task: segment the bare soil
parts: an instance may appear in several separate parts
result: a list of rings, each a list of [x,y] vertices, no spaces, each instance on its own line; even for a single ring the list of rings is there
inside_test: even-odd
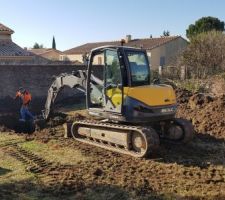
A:
[[[33,178],[27,178],[24,180],[7,182],[1,183],[1,178],[13,172],[7,170],[13,170],[0,163],[0,199],[13,199],[18,198],[21,193],[27,194],[25,199],[140,199],[225,199],[225,96],[213,97],[201,94],[193,94],[190,92],[182,90],[177,90],[178,101],[179,105],[177,117],[182,117],[191,120],[195,127],[196,133],[192,142],[186,145],[179,145],[162,143],[160,149],[156,155],[153,155],[146,159],[137,159],[74,141],[71,137],[66,139],[63,136],[63,128],[61,124],[65,121],[70,121],[87,117],[84,111],[77,112],[68,117],[59,116],[50,121],[46,128],[38,131],[31,135],[22,135],[18,136],[14,139],[2,140],[3,136],[6,137],[15,133],[4,133],[0,134],[0,149],[4,154],[6,160],[7,156],[23,164],[27,172],[31,174]],[[32,141],[37,142],[49,146],[49,152],[53,152],[54,148],[62,150],[66,147],[74,151],[74,157],[78,156],[79,160],[71,164],[49,160],[48,157],[42,155],[37,148],[34,150],[25,148],[27,146],[20,144]],[[68,151],[68,162],[71,156]]]
[[[195,127],[196,131],[203,134],[209,134],[214,137],[224,139],[225,137],[225,95],[222,95],[218,97],[213,97],[205,94],[197,93],[192,94],[191,92],[184,90],[177,90],[177,94],[179,106],[177,114],[178,118],[179,117],[185,118],[191,121]]]

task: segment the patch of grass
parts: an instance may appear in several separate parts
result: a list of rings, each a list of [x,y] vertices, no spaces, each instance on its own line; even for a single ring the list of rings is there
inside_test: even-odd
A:
[[[53,140],[47,144],[45,144],[35,141],[25,141],[24,137],[14,134],[4,133],[0,133],[0,144],[3,146],[0,146],[0,199],[13,199],[36,200],[41,199],[45,200],[74,199],[74,194],[66,194],[58,197],[53,194],[46,192],[43,193],[42,189],[43,185],[42,185],[38,176],[26,170],[27,166],[20,161],[15,158],[10,156],[4,149],[10,150],[13,146],[4,147],[4,144],[11,142],[18,144],[19,146],[36,154],[39,155],[47,160],[52,160],[56,162],[65,163],[70,163],[68,164],[76,163],[81,160],[85,160],[90,158],[82,156],[80,152],[71,150],[65,147],[65,148],[57,146],[58,145],[57,140]]]
[[[56,162],[62,164],[75,164],[79,162],[80,161],[86,161],[90,160],[90,158],[82,155],[79,151],[74,150],[70,148],[60,146],[56,140],[53,140],[46,144],[36,141],[31,141],[20,144],[20,146],[26,150],[30,151],[37,155],[38,155],[48,161],[52,162]]]
[[[33,179],[34,177],[35,176],[31,173],[28,173],[25,168],[25,167],[22,163],[11,157],[7,154],[2,151],[0,151],[0,159],[1,157],[0,164],[0,168],[2,172],[0,175],[0,183],[8,183],[16,181],[20,181],[28,179]]]
[[[14,133],[10,133],[6,132],[2,133],[4,132],[0,132],[0,144],[4,144],[8,142],[14,142],[12,141],[19,142],[24,140],[19,136]]]
[[[188,80],[180,81],[175,84],[180,88],[182,88],[188,90],[192,92],[202,92],[202,93],[206,92],[207,89],[204,84],[202,84],[199,80],[195,79],[190,79]]]

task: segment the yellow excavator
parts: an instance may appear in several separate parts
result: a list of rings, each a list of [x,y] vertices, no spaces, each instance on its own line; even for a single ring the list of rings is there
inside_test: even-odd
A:
[[[45,109],[43,112],[44,119],[48,119],[53,110],[53,105],[56,97],[64,86],[68,86],[72,88],[76,88],[82,91],[86,94],[86,104],[88,112],[93,118],[93,120],[85,120],[75,121],[72,123],[70,131],[75,140],[117,152],[127,154],[136,157],[144,157],[154,152],[159,146],[160,140],[164,140],[176,143],[184,143],[188,142],[192,139],[194,131],[192,124],[188,120],[175,118],[177,107],[175,92],[172,87],[168,85],[151,83],[150,74],[150,68],[147,55],[145,50],[141,49],[122,46],[104,46],[92,50],[89,57],[87,70],[83,71],[79,70],[70,74],[62,74],[56,78],[49,89]]]

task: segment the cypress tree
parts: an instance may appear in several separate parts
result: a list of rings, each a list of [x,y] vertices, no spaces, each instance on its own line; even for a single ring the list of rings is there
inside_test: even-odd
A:
[[[52,49],[56,49],[56,45],[55,38],[53,35],[52,45]]]

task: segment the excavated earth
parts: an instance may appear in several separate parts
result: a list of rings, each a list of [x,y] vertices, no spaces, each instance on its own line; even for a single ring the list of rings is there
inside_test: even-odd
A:
[[[214,137],[224,139],[225,137],[225,95],[222,95],[218,97],[212,97],[212,96],[200,93],[196,93],[192,94],[192,93],[186,90],[177,90],[177,95],[179,107],[177,114],[178,117],[186,118],[186,119],[190,120],[195,127],[195,128],[198,133],[209,134]]]
[[[17,143],[12,141],[0,146],[0,150],[22,162],[27,168],[29,172],[35,174],[39,181],[38,189],[42,192],[43,198],[51,194],[52,199],[66,199],[69,195],[73,194],[75,199],[221,199],[225,199],[225,96],[216,97],[216,98],[198,93],[194,94],[188,91],[177,89],[177,94],[179,106],[177,116],[188,119],[193,123],[196,131],[195,136],[192,142],[186,145],[182,145],[162,143],[158,153],[145,159],[138,159],[108,151],[100,148],[80,143],[75,141],[71,138],[64,138],[62,124],[66,121],[70,121],[87,118],[84,111],[73,113],[72,117],[58,116],[51,120],[45,128],[42,128],[31,135],[21,135],[26,141],[38,141],[45,144],[49,143],[53,140],[57,140],[58,148],[68,147],[79,152],[84,156],[91,158],[90,160],[80,161],[76,164],[72,165],[65,165],[48,161],[43,158],[20,147]],[[15,184],[8,185],[0,185],[0,199],[12,199],[17,196],[11,196],[10,191],[15,191]],[[24,188],[20,188],[19,192],[30,189],[31,185]],[[8,131],[3,127],[1,131]]]

